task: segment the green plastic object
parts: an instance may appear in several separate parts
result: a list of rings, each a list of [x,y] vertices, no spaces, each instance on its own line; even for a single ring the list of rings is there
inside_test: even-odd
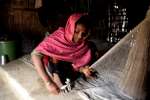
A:
[[[8,56],[8,60],[10,61],[15,59],[17,55],[16,54],[16,42],[12,40],[10,41],[0,41],[0,55],[3,55],[4,54]]]

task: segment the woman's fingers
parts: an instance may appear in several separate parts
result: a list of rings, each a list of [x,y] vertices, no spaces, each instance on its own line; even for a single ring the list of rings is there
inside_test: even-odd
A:
[[[87,77],[91,76],[91,72],[89,68],[87,68],[89,67],[85,68],[84,73],[86,76]]]
[[[55,95],[58,95],[60,91],[60,90],[56,85],[52,83],[53,84],[50,84],[46,86],[49,92]]]

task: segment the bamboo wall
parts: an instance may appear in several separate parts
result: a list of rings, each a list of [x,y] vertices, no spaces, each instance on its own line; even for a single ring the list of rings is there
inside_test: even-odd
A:
[[[42,38],[43,40],[44,33],[46,28],[42,26],[40,21],[39,18],[38,13],[38,9],[33,7],[36,5],[34,4],[35,0],[3,0],[5,1],[1,7],[0,5],[0,30],[3,30],[3,32],[0,31],[0,34],[3,33],[11,37],[16,40],[17,40],[19,51],[21,52],[20,55],[27,53],[30,53],[32,50],[38,43]]]
[[[6,25],[8,28],[10,32],[19,32],[23,33],[21,32],[27,33],[32,32],[34,33],[38,33],[42,31],[43,29],[43,27],[41,25],[39,21],[37,12],[35,10],[31,10],[17,9],[11,9],[9,10],[8,11],[8,15],[6,15],[7,21],[6,20]]]
[[[32,33],[41,34],[41,32],[45,29],[41,24],[39,20],[38,13],[37,9],[33,7],[35,6],[35,3],[34,2],[36,1],[32,0],[12,0],[10,1],[5,3],[5,5],[2,12],[1,13],[2,18],[0,19],[2,20],[4,25],[7,31],[8,30],[9,32],[16,33],[14,32],[21,33]]]
[[[13,8],[34,8],[35,4],[35,0],[11,0],[10,2],[10,6]]]

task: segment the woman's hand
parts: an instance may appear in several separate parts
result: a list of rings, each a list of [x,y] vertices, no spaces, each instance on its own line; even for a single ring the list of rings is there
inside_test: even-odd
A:
[[[82,70],[80,70],[87,78],[91,78],[92,76],[91,77],[92,71],[92,69],[88,66],[86,66],[80,69]]]
[[[50,93],[57,95],[59,94],[60,90],[56,84],[54,83],[48,82],[44,85],[46,85],[46,87]]]

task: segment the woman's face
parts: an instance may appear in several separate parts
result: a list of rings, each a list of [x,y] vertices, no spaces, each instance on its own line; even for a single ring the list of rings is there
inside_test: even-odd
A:
[[[87,28],[83,25],[81,24],[77,24],[75,28],[73,39],[73,42],[78,43],[76,42],[83,41],[88,37],[88,34],[89,36]]]

